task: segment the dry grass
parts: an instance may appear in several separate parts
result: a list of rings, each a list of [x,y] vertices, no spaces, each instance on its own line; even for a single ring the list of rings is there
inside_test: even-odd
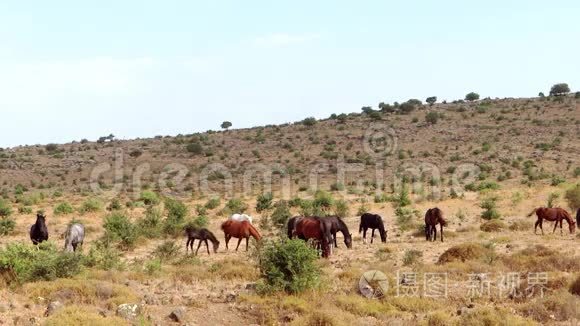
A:
[[[492,250],[483,246],[483,245],[475,243],[464,243],[452,247],[445,251],[439,258],[438,263],[441,264],[445,264],[451,262],[459,261],[463,262],[471,260],[475,260],[482,259],[488,254],[492,253]]]
[[[114,317],[104,317],[98,314],[98,312],[93,308],[83,307],[74,305],[65,307],[58,311],[47,319],[44,325],[49,326],[58,326],[81,325],[101,326],[122,325],[132,325],[122,318]]]
[[[537,325],[534,321],[514,315],[504,309],[499,308],[495,309],[490,307],[481,307],[473,310],[466,314],[461,316],[460,320],[458,321],[458,325],[473,326],[505,325],[516,326],[520,326]]]
[[[506,227],[505,223],[501,221],[497,220],[492,220],[484,222],[480,226],[480,230],[486,232],[499,232],[505,229]]]
[[[529,271],[533,272],[556,271],[574,272],[580,270],[580,260],[577,256],[573,256],[565,253],[557,252],[542,245],[534,245],[536,246],[531,246],[513,255],[500,257],[504,266],[513,271]]]
[[[533,223],[525,220],[516,220],[509,225],[509,229],[512,231],[528,231],[533,230]]]

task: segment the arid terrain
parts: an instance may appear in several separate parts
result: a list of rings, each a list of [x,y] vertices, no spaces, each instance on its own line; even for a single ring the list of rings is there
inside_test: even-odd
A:
[[[580,100],[573,96],[521,99],[501,99],[418,106],[408,113],[381,111],[341,115],[318,121],[311,119],[285,125],[121,141],[105,137],[98,142],[79,140],[71,143],[16,147],[0,151],[0,193],[10,212],[5,218],[16,222],[0,238],[0,325],[130,324],[143,325],[387,325],[576,325],[580,320],[580,231],[570,235],[567,222],[552,235],[553,223],[544,221],[544,235],[534,234],[535,216],[526,216],[536,207],[550,205],[565,208],[575,217],[570,201],[572,190],[580,181]],[[259,244],[251,239],[248,253],[244,241],[236,253],[234,238],[227,252],[220,225],[232,213],[241,211],[253,216],[255,225],[266,241],[278,239],[286,231],[275,224],[280,215],[340,214],[353,234],[353,249],[345,248],[342,233],[330,258],[315,261],[321,269],[319,286],[299,293],[257,291],[257,285],[264,280],[257,261]],[[56,273],[37,267],[32,274],[17,269],[38,252],[47,252],[47,262],[60,254],[67,225],[74,220],[86,225],[86,237],[78,263],[72,258],[55,263]],[[186,255],[182,226],[187,223],[199,224],[214,232],[221,243],[217,253],[208,255],[203,245],[197,256]],[[388,242],[363,243],[358,226],[362,211],[381,214],[387,228]],[[443,210],[447,223],[444,241],[426,242],[422,227],[425,210],[436,206]],[[359,281],[364,272],[377,270],[388,276],[388,287],[380,298],[366,298],[360,294]],[[46,213],[50,244],[33,249],[27,234],[38,210]],[[114,228],[103,227],[110,215],[123,216],[128,235],[117,233],[117,238],[108,238]],[[445,278],[444,293],[429,293],[426,278],[435,275]],[[188,209],[172,214],[171,200],[181,203]],[[124,303],[139,308],[133,316],[122,311]],[[20,243],[19,255],[8,253],[8,246]],[[272,192],[269,204],[261,207],[264,192]],[[80,265],[78,271],[61,274],[70,264]]]

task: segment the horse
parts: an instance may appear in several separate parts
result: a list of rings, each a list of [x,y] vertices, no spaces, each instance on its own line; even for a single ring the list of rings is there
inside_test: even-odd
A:
[[[197,249],[194,255],[197,255],[201,245],[203,241],[206,246],[208,255],[210,255],[209,245],[208,244],[208,240],[212,241],[214,253],[217,253],[220,243],[212,232],[205,228],[196,228],[192,226],[185,226],[185,232],[188,238],[186,245],[186,255],[189,248],[193,253],[193,246],[195,239],[199,240]]]
[[[441,241],[442,242],[444,241],[443,228],[445,226],[447,226],[447,223],[443,216],[442,210],[437,207],[428,209],[425,215],[425,233],[427,241],[435,241],[437,237],[437,231],[436,227],[438,223],[440,225]]]
[[[333,237],[334,247],[338,247],[336,234],[340,231],[343,235],[345,244],[350,250],[352,247],[352,236],[345,222],[338,216],[329,216],[324,219],[329,219],[332,223],[331,228],[331,232]]]
[[[576,215],[576,224],[579,225],[580,225],[580,208],[578,208]]]
[[[46,226],[46,216],[42,213],[37,213],[37,218],[35,224],[32,225],[30,229],[30,238],[33,244],[37,245],[44,241],[48,240],[49,235],[48,230]]]
[[[82,247],[85,235],[85,229],[83,225],[79,223],[75,223],[68,226],[65,236],[65,240],[64,251],[69,252],[76,252],[77,248],[79,245]]]
[[[387,240],[387,235],[382,218],[380,215],[368,213],[364,213],[361,217],[359,228],[359,233],[363,232],[363,243],[366,243],[366,233],[369,228],[372,229],[371,240],[371,245],[373,242],[375,233],[375,229],[378,229],[380,234],[381,240],[384,244]]]
[[[239,239],[236,249],[237,252],[242,239],[246,238],[246,251],[248,251],[248,244],[250,236],[254,238],[256,241],[260,241],[262,237],[260,234],[249,221],[241,221],[241,222],[230,220],[228,220],[221,224],[221,229],[223,230],[225,238],[226,250],[229,249],[228,246],[229,240],[233,237]]]
[[[229,219],[235,221],[241,222],[242,221],[248,221],[251,225],[252,223],[252,217],[246,214],[232,214]]]
[[[321,245],[322,251],[322,257],[327,258],[331,255],[332,249],[332,242],[333,240],[331,231],[332,223],[329,219],[317,217],[304,217],[297,222],[294,234],[299,238],[306,241],[313,239]]]
[[[537,220],[534,227],[534,234],[537,234],[537,227],[539,226],[542,232],[542,236],[544,234],[542,226],[544,219],[548,221],[555,221],[553,232],[554,233],[559,223],[560,226],[561,234],[563,234],[562,228],[563,220],[566,220],[569,226],[569,230],[571,234],[575,232],[575,228],[576,224],[572,219],[571,215],[565,210],[561,208],[552,208],[540,207],[535,209],[530,213],[526,216],[531,217],[535,213],[538,219]]]
[[[290,218],[287,223],[287,235],[289,239],[293,239],[296,226],[297,223],[305,217],[300,216],[296,216],[291,218]]]

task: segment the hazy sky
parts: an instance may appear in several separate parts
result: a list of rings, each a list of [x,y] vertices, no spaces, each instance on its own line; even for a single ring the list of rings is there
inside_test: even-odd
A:
[[[112,133],[121,138],[147,137],[218,129],[223,120],[230,120],[236,128],[295,121],[311,115],[321,119],[333,113],[360,111],[361,106],[437,95],[440,100],[462,98],[468,91],[478,91],[482,97],[535,96],[540,91],[548,92],[551,84],[567,81],[573,90],[580,90],[580,5],[579,1],[481,1],[474,5],[467,1],[145,1],[0,1],[0,147],[85,139],[94,139]]]

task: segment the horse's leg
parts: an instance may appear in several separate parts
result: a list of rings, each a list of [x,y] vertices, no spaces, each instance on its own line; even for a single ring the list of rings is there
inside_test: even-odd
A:
[[[363,243],[366,244],[366,236],[367,228],[365,228],[367,227],[363,228]]]
[[[336,236],[337,232],[334,232],[333,234],[334,246],[337,247],[337,238]]]
[[[437,235],[437,229],[435,224],[433,227],[432,225],[433,235],[432,241],[434,241],[432,242],[436,241]]]
[[[229,240],[231,239],[231,237],[227,235],[225,236],[225,240],[226,250],[230,249],[228,247]]]
[[[441,224],[440,227],[441,238],[441,242],[445,241],[444,240],[443,229],[443,224]]]
[[[197,249],[196,250],[195,254],[197,257],[199,249],[202,243],[202,242],[203,241],[199,240]],[[193,253],[193,250],[192,251]]]
[[[189,248],[188,247],[190,243],[190,240],[189,237],[186,243],[186,256],[188,254],[188,250]]]
[[[371,235],[371,244],[373,244],[374,238],[375,234],[374,236],[375,233],[375,229],[373,227]]]
[[[204,241],[206,246],[208,255],[210,255],[210,252],[209,248],[208,241],[206,238]]]
[[[561,235],[563,235],[563,219],[560,220],[560,225]]]
[[[430,239],[429,240],[430,236],[430,226],[427,224],[426,223],[425,230],[426,241],[429,241]]]
[[[555,231],[559,223],[559,222],[557,219],[554,225],[553,233],[555,233]]]
[[[246,237],[246,251],[248,251],[248,250],[249,246],[248,248],[249,242],[249,237],[250,236]]]
[[[240,237],[238,240],[237,246],[236,247],[236,251],[238,251],[239,246],[241,242],[242,238]]]
[[[539,219],[535,222],[534,229],[534,234],[538,235],[537,234],[537,228],[539,224]]]
[[[544,235],[543,228],[543,220],[541,220],[540,219],[539,224],[541,230],[541,234]]]

